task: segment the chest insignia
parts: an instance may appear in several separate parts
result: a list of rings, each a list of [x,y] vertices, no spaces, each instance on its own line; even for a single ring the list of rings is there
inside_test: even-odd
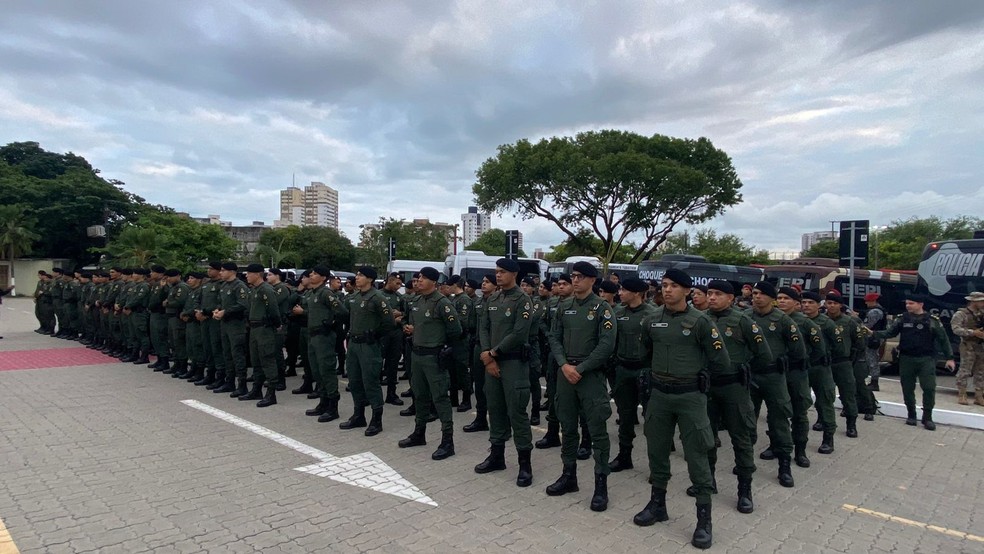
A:
[[[923,323],[922,325],[921,323],[916,325],[916,329],[918,329],[920,330],[924,328]]]
[[[507,317],[511,317],[511,310],[510,308],[506,308],[505,315]]]
[[[591,321],[592,320],[595,318],[595,312],[596,311],[592,310],[588,312],[587,316],[587,320]]]
[[[684,329],[683,328],[682,333],[684,336],[688,336],[691,334],[691,330],[689,329]]]
[[[731,327],[726,327],[725,334],[726,336],[731,337],[733,334]]]
[[[716,328],[712,328],[711,331],[711,336],[713,339],[717,339],[719,338],[719,334]]]
[[[769,326],[769,330],[774,332],[777,328],[774,322],[771,322]]]
[[[426,316],[424,317],[430,317],[431,315],[431,314],[430,310],[427,310],[424,315]]]
[[[668,327],[668,323],[662,322],[653,322],[655,323],[651,323],[651,327],[654,328],[666,328]]]
[[[364,308],[365,306],[365,301],[362,301],[360,304],[360,308]]]

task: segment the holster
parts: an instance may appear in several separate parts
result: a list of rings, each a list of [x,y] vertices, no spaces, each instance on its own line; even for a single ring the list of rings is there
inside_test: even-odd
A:
[[[711,385],[711,379],[709,371],[706,368],[699,371],[697,375],[698,384],[698,388],[699,392],[706,394],[710,391]]]
[[[652,393],[652,379],[650,371],[641,371],[637,379],[639,399],[642,406],[647,406]]]

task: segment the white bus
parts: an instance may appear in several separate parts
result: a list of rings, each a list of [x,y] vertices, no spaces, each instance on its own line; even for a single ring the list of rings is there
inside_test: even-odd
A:
[[[413,274],[419,272],[424,267],[432,267],[440,271],[444,268],[444,261],[397,260],[388,261],[386,273],[399,273],[404,283],[410,283],[412,278]]]
[[[602,270],[602,263],[598,258],[590,256],[572,256],[561,262],[554,262],[549,264],[547,271],[548,277],[555,278],[561,274],[570,274],[574,264],[581,261],[585,261],[592,264],[600,271]],[[638,266],[634,264],[610,263],[608,267],[608,272],[602,277],[606,278],[613,273],[617,273],[621,281],[629,277],[638,277]]]
[[[495,262],[502,256],[489,256],[480,251],[463,251],[456,254],[449,255],[444,262],[444,274],[448,277],[452,275],[460,275],[465,279],[473,279],[480,282],[484,275],[495,271]],[[530,258],[519,258],[517,261],[520,267],[519,277],[520,279],[528,275],[543,278],[547,269],[547,261]]]

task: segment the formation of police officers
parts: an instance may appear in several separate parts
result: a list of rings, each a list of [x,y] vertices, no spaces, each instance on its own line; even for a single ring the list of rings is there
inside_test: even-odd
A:
[[[440,419],[441,441],[431,457],[437,461],[454,455],[452,411],[469,412],[473,394],[477,416],[463,431],[489,433],[490,454],[474,468],[478,474],[506,469],[505,446],[511,438],[518,453],[518,487],[532,485],[531,450],[560,447],[562,475],[545,490],[551,497],[579,491],[576,462],[594,456],[594,487],[589,509],[603,512],[608,506],[607,475],[632,468],[638,408],[643,407],[651,499],[633,520],[642,527],[668,520],[666,497],[675,432],[678,428],[698,517],[691,544],[701,549],[712,545],[711,498],[716,492],[717,432],[724,429],[731,439],[738,482],[736,509],[745,514],[753,512],[752,483],[756,421],[764,402],[769,442],[759,458],[777,461],[779,485],[794,487],[791,465],[810,468],[807,449],[812,388],[818,419],[813,429],[823,432],[818,453],[832,454],[837,423],[833,400],[839,391],[847,437],[858,438],[857,415],[873,420],[877,403],[865,380],[870,341],[901,334],[901,371],[909,424],[916,425],[915,382],[919,380],[924,392],[922,424],[934,430],[932,418],[936,350],[953,358],[940,322],[923,311],[920,297],[907,300],[907,313],[875,333],[847,310],[842,297],[759,282],[738,294],[728,280],[695,287],[687,273],[671,268],[657,284],[633,278],[600,281],[594,265],[582,261],[556,280],[521,279],[517,262],[503,257],[480,283],[453,275],[444,284],[437,268],[425,267],[406,285],[396,273],[387,276],[381,289],[376,288],[377,271],[362,266],[353,280],[344,284],[322,265],[305,272],[296,285],[285,283],[282,271],[249,264],[242,282],[236,263],[211,263],[206,272],[182,273],[159,266],[74,274],[57,269],[43,276],[36,295],[40,333],[77,340],[126,362],[150,365],[154,370],[263,407],[274,405],[287,377],[304,367],[303,384],[291,392],[319,400],[306,414],[326,423],[339,418],[339,376],[346,375],[355,411],[339,428],[363,428],[367,437],[381,433],[384,404],[404,405],[396,390],[400,363],[409,377],[411,405],[399,413],[415,417],[412,434],[398,442],[401,449],[426,445],[426,424]],[[617,409],[617,454],[612,458],[606,422],[611,416],[610,398]],[[531,429],[546,411],[547,434],[534,444]],[[981,399],[984,375],[976,374],[977,399]],[[546,377],[546,394],[541,404],[540,376]]]

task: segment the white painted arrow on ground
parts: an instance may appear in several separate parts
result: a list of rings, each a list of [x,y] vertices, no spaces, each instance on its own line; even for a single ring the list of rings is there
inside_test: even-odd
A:
[[[378,457],[370,452],[344,457],[337,457],[229,413],[195,400],[182,400],[183,404],[240,427],[320,461],[311,465],[295,468],[295,470],[330,479],[343,483],[373,490],[433,506],[438,506],[435,502]]]

